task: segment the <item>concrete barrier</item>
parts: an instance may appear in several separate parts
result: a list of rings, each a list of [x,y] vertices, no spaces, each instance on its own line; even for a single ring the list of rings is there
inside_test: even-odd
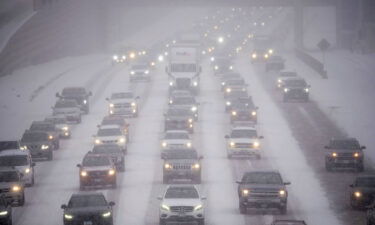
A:
[[[318,60],[301,49],[295,48],[295,54],[297,57],[299,59],[319,74],[322,78],[326,79],[328,78],[327,73],[324,67],[324,64]]]

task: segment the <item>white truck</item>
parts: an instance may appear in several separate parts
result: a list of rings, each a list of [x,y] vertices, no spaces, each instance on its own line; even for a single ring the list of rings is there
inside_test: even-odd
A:
[[[169,54],[169,61],[166,71],[169,76],[169,89],[170,93],[174,90],[188,90],[194,93],[199,93],[199,76],[201,71],[200,60],[200,54],[199,49],[196,45],[184,43],[185,44],[176,44],[171,46]]]

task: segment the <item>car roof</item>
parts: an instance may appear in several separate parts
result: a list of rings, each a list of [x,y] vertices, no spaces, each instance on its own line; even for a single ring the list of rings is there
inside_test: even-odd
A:
[[[19,155],[23,155],[28,156],[29,154],[28,152],[23,150],[17,149],[8,149],[6,150],[0,151],[0,156],[6,156]]]

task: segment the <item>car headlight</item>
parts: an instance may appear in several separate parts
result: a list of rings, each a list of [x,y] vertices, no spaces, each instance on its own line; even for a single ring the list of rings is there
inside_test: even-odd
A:
[[[258,142],[254,142],[253,145],[255,148],[256,148],[260,146],[260,143]]]
[[[196,81],[194,81],[193,84],[193,86],[198,86],[198,82]]]
[[[151,62],[150,64],[151,66],[155,66],[157,64],[155,62]]]
[[[197,163],[193,165],[192,168],[195,169],[200,169],[200,165],[201,164]]]
[[[194,121],[192,120],[194,119],[190,118],[188,119],[189,123],[192,123]]]
[[[12,186],[12,190],[11,188],[12,192],[17,192],[21,191],[21,187],[17,185]]]
[[[112,104],[111,102],[109,105],[110,108],[113,108],[114,106],[113,102]]]
[[[143,73],[148,74],[149,74],[149,72],[151,71],[147,70]]]
[[[173,86],[175,84],[172,82],[173,81],[169,82],[169,86]]]
[[[31,169],[30,171],[30,168],[26,168],[25,171],[26,174],[30,173]]]
[[[200,204],[194,207],[194,211],[195,211],[199,210],[203,208],[203,205]]]
[[[101,144],[101,140],[100,139],[96,139],[95,142],[95,144]]]
[[[87,172],[85,171],[81,171],[80,175],[83,177],[86,177],[87,176]]]
[[[230,143],[230,147],[234,147],[235,145],[235,143],[231,141]]]
[[[194,105],[191,109],[193,112],[197,111],[197,107],[195,106]]]
[[[54,138],[53,135],[49,135],[48,139],[51,140]]]
[[[253,59],[257,58],[257,54],[255,53],[253,53],[252,56]]]
[[[50,148],[49,147],[48,145],[42,145],[41,148],[42,150],[46,150]]]
[[[20,146],[20,149],[23,150],[27,150],[28,149],[26,145],[22,146]]]
[[[118,60],[118,56],[116,55],[114,55],[113,58],[113,60]]]
[[[212,57],[210,58],[211,62],[214,62],[216,60],[214,59],[216,58]]]
[[[113,169],[111,169],[108,171],[108,175],[112,176],[116,174],[114,173],[117,172]]]
[[[67,131],[69,130],[69,127],[68,126],[64,126],[62,129],[62,130]]]
[[[87,104],[87,100],[85,100],[87,99],[83,100],[83,104]]]
[[[252,111],[251,114],[252,116],[256,116],[257,114],[257,112],[256,111]]]
[[[112,110],[110,110],[109,113],[112,114],[115,112]]]
[[[236,116],[237,114],[237,112],[236,111],[232,111],[232,116]]]
[[[124,55],[122,55],[122,59],[125,60],[126,60],[126,56]]]
[[[138,111],[135,109],[133,109],[132,112],[135,113]]]
[[[226,90],[227,93],[230,93],[231,91],[230,87],[229,89],[228,87]]]
[[[68,220],[69,220],[73,219],[73,215],[68,214],[64,214],[64,218]]]
[[[233,66],[229,66],[229,70],[233,70]]]
[[[167,147],[167,143],[166,142],[162,142],[161,146],[162,144],[162,147],[166,148],[164,147]]]
[[[278,79],[278,83],[281,83],[283,81],[280,79]]]
[[[306,88],[303,90],[307,93],[310,91],[308,90],[310,89]]]
[[[265,54],[264,57],[266,59],[270,56],[267,54]]]
[[[360,153],[356,152],[353,154],[353,157],[358,158],[360,155]]]
[[[243,197],[244,196],[248,196],[250,192],[250,190],[248,189],[243,189],[242,192]]]
[[[126,139],[125,141],[125,138],[120,138],[119,141],[121,143],[125,143]]]
[[[130,74],[133,75],[136,73],[133,71],[131,71]]]
[[[286,195],[286,191],[284,190],[280,190],[279,193],[280,196],[283,197]]]
[[[106,218],[111,216],[111,212],[109,211],[104,213],[103,212],[102,217]]]
[[[290,90],[287,88],[285,88],[284,91],[286,93]]]
[[[129,55],[129,57],[133,59],[134,57],[135,59],[136,54],[133,52],[132,51]]]
[[[338,153],[334,152],[330,155],[335,158],[336,156],[337,158],[337,154]]]
[[[189,149],[192,145],[191,142],[187,142],[186,145]]]
[[[134,103],[133,101],[131,104],[132,107],[135,107],[136,105],[135,101]]]
[[[273,49],[269,49],[268,52],[269,54],[273,54],[274,50],[273,52]]]
[[[219,68],[216,64],[214,67],[215,70],[218,70]]]
[[[227,106],[230,106],[231,104],[230,100],[229,102],[228,100],[226,103]]]
[[[164,163],[164,168],[167,169],[171,169],[172,167],[172,165],[168,164],[167,162],[165,165]]]
[[[355,197],[358,198],[362,197],[362,193],[359,191],[355,191],[354,194]]]
[[[8,211],[0,211],[0,216],[4,216],[8,215]]]
[[[162,210],[170,211],[170,207],[164,204],[162,204],[161,207]]]
[[[225,82],[222,82],[221,85],[224,86],[225,84]]]
[[[159,63],[160,62],[164,61],[164,56],[163,55],[159,55],[158,58]]]

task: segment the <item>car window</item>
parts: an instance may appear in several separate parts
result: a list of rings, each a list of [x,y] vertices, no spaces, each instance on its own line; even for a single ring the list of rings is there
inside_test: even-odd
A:
[[[133,64],[132,69],[146,69],[149,67],[146,65],[134,65]]]
[[[188,97],[179,97],[177,98],[176,98],[173,100],[173,104],[194,104],[195,102],[194,98]]]
[[[19,180],[19,176],[17,172],[13,171],[4,171],[0,172],[0,182],[18,182]]]
[[[182,109],[169,109],[168,111],[168,115],[171,116],[186,116],[190,115],[190,110]]]
[[[83,161],[82,165],[85,166],[89,167],[96,166],[106,166],[110,165],[110,161],[108,157],[100,156],[88,156],[83,159]]]
[[[133,98],[133,94],[131,93],[127,93],[123,92],[125,93],[114,93],[111,95],[111,99],[118,99],[129,98]]]
[[[286,80],[285,83],[289,86],[294,86],[298,87],[301,86],[305,86],[307,85],[305,81],[306,80],[301,80],[289,79],[291,80]]]
[[[253,173],[246,173],[242,180],[242,183],[247,184],[282,184],[282,180],[280,175],[276,173],[270,173],[258,172],[260,173],[255,172]]]
[[[11,156],[0,156],[0,166],[10,167],[15,166],[23,166],[28,165],[28,157],[25,155],[13,155]]]
[[[358,141],[356,140],[332,140],[330,143],[330,147],[334,149],[360,149],[360,146]]]
[[[165,159],[170,159],[168,160],[175,159],[197,159],[198,157],[197,152],[192,150],[184,150],[178,149],[180,150],[173,150],[165,151],[165,156],[164,154]]]
[[[245,84],[245,81],[242,79],[238,79],[234,80],[229,80],[227,81],[227,85],[241,85]]]
[[[110,128],[112,129],[99,129],[97,135],[100,136],[117,136],[122,135],[122,134],[120,130],[121,129],[114,128]]]
[[[189,139],[189,135],[186,133],[166,133],[165,138],[166,139]]]
[[[231,138],[257,138],[257,134],[256,130],[244,130],[240,129],[242,130],[233,130],[231,133]]]
[[[172,64],[171,67],[171,71],[176,72],[196,72],[196,65],[194,64]]]
[[[86,93],[85,89],[83,88],[65,88],[64,90],[63,88],[62,95],[65,96],[70,96],[85,95]]]
[[[68,207],[72,208],[85,207],[105,206],[107,205],[107,203],[104,197],[105,196],[97,195],[81,195],[83,196],[78,195],[76,196],[72,196],[68,204]]]
[[[77,103],[74,101],[57,101],[55,105],[55,108],[66,108],[77,107]]]
[[[32,130],[36,130],[51,131],[55,130],[55,127],[51,124],[37,123],[39,124],[32,124],[30,128]]]
[[[45,133],[35,133],[29,132],[31,133],[27,132],[29,133],[24,133],[21,140],[23,142],[40,141],[44,141],[48,140],[47,134]]]
[[[167,199],[182,198],[180,199],[189,198],[199,198],[199,195],[197,191],[194,187],[169,187],[165,195],[165,198]]]
[[[375,177],[362,177],[364,178],[360,177],[362,178],[357,178],[356,181],[355,186],[362,187],[375,187]]]

